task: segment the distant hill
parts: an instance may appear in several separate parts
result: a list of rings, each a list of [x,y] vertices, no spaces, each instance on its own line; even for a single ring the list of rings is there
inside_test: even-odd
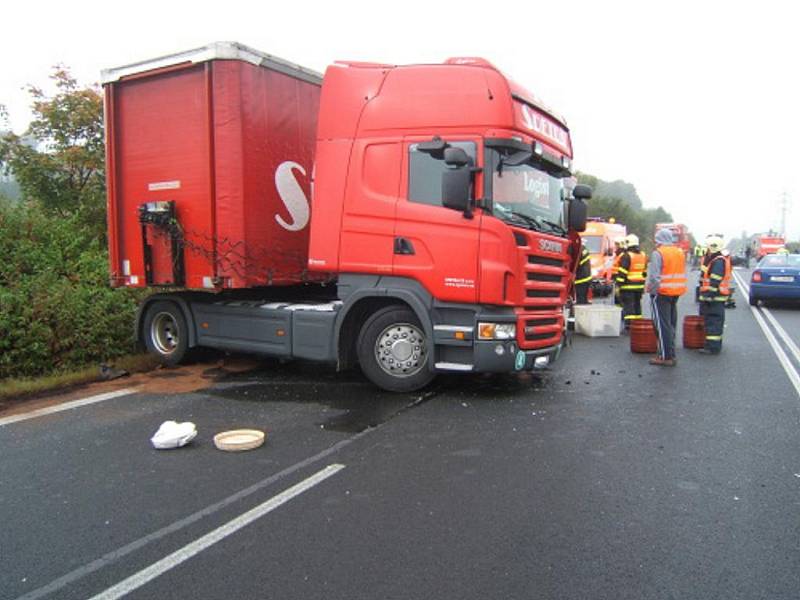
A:
[[[613,218],[618,222],[626,225],[629,233],[635,233],[640,239],[643,250],[649,251],[653,245],[652,241],[655,223],[673,222],[673,217],[661,207],[653,208],[644,208],[643,203],[637,192],[634,185],[623,180],[617,180],[609,182],[590,174],[578,172],[576,176],[579,183],[587,184],[593,188],[593,195],[589,203],[589,215],[594,217]]]

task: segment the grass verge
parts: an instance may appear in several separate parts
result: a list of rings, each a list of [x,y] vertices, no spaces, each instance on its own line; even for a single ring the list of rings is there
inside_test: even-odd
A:
[[[93,366],[75,370],[34,378],[8,379],[0,382],[0,400],[28,396],[64,388],[96,382],[101,380],[99,366]],[[147,354],[136,354],[121,357],[109,362],[116,369],[121,369],[133,373],[149,371],[156,367],[158,361],[154,356]]]

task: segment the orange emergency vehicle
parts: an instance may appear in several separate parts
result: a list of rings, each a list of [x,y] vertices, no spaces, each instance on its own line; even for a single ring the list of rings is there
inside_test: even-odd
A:
[[[608,295],[613,287],[613,267],[615,247],[614,243],[617,239],[625,237],[627,233],[626,226],[616,222],[612,219],[607,220],[600,218],[590,218],[587,223],[586,230],[580,234],[583,243],[589,251],[592,274],[592,289],[595,294]]]

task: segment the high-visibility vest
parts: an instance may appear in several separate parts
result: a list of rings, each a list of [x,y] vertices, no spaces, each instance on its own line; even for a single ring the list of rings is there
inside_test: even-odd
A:
[[[679,248],[675,246],[661,246],[657,250],[662,259],[662,265],[661,282],[659,287],[658,294],[668,296],[679,296],[685,293],[687,288],[687,283],[685,269],[685,259],[684,252]]]
[[[618,273],[620,261],[622,256],[625,252],[619,252],[615,254],[613,259],[611,271],[611,279],[615,278]]]
[[[700,299],[708,301],[726,301],[730,295],[731,291],[730,287],[731,277],[731,263],[730,258],[722,255],[718,255],[703,265],[701,286],[700,291]],[[711,273],[711,268],[716,260],[722,260],[724,263],[724,274],[721,276],[717,274]],[[711,283],[717,285],[719,293],[717,295]]]
[[[584,284],[590,282],[592,278],[590,260],[591,256],[587,248],[584,245],[581,250],[581,255],[576,273],[576,279],[574,283],[576,285]]]
[[[643,283],[645,279],[646,268],[647,262],[647,258],[645,254],[641,252],[630,252],[631,259],[631,263],[627,278],[629,283],[634,283],[639,282]]]
[[[620,262],[618,269],[618,276],[616,279],[620,284],[620,289],[630,291],[639,291],[644,289],[644,285],[646,272],[647,258],[644,253],[637,251],[625,251],[629,258],[629,266],[626,270]]]

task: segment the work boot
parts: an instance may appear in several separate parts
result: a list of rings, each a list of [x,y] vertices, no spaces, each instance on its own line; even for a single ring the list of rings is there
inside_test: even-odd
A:
[[[662,366],[675,366],[675,362],[674,359],[664,359],[660,357],[654,357],[649,360],[649,364],[653,365]]]

